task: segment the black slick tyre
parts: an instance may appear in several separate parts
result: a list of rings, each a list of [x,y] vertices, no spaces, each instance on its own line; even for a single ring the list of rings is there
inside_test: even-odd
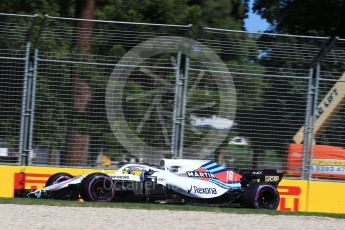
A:
[[[263,209],[274,210],[278,207],[280,200],[279,194],[276,188],[270,184],[264,183],[253,182],[249,184],[249,185],[245,190],[243,194],[242,200],[242,204],[246,207],[250,208]]]
[[[103,173],[92,173],[84,178],[81,182],[80,187],[80,192],[81,198],[85,201],[87,201],[108,202],[112,200],[115,194],[115,186],[110,176],[107,175]]]
[[[70,174],[66,173],[56,173],[49,177],[45,185],[45,187],[55,184],[65,181],[74,177]]]
[[[67,187],[68,188],[58,189],[53,191],[49,194],[49,198],[57,199],[74,200],[78,199],[79,195],[77,191],[76,191],[71,188]],[[62,173],[56,173],[49,177],[45,185],[45,187],[46,187],[66,181],[74,177],[70,174],[61,172]]]

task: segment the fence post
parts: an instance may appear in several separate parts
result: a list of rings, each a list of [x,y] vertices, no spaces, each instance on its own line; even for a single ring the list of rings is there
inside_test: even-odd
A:
[[[19,160],[21,165],[25,165],[26,163],[27,154],[26,149],[27,144],[26,121],[27,98],[27,95],[29,90],[28,85],[28,81],[30,73],[29,67],[31,43],[27,41],[25,52],[25,63],[24,72],[23,87],[22,98],[21,119],[20,129],[19,148],[20,158]]]
[[[25,56],[24,82],[23,86],[22,103],[21,121],[20,132],[20,142],[19,146],[20,158],[20,165],[28,165],[30,160],[30,154],[32,153],[33,131],[34,114],[35,106],[36,85],[37,73],[38,49],[37,42],[42,31],[45,20],[43,20],[38,34],[36,37],[34,55],[32,62],[30,56],[31,46],[30,37],[34,26],[36,22],[36,14],[35,14],[30,28],[27,33],[27,41]]]
[[[186,109],[188,97],[188,86],[189,72],[190,56],[191,44],[190,44],[186,51],[185,63],[183,79],[182,77],[181,81],[182,80],[183,87],[182,104],[180,121],[181,123],[180,131],[179,152],[179,158],[183,158],[183,153],[184,135],[185,121]]]
[[[32,116],[32,109],[33,109],[32,105],[33,85],[35,84],[33,78],[34,78],[33,71],[33,66],[29,64],[28,69],[27,75],[25,77],[25,88],[23,91],[23,96],[24,104],[22,114],[22,118],[23,122],[22,126],[23,130],[21,130],[22,136],[21,160],[21,165],[28,165],[29,160],[30,158],[30,154],[32,151],[32,146],[30,143],[30,132]]]
[[[26,31],[26,35],[25,58],[24,71],[23,78],[24,76],[23,83],[22,101],[21,110],[21,121],[20,126],[19,149],[19,163],[22,165],[26,165],[29,157],[30,149],[28,146],[28,139],[29,115],[30,111],[28,106],[30,101],[29,102],[28,96],[29,98],[31,93],[30,88],[31,83],[30,79],[32,75],[30,63],[30,58],[31,44],[30,40],[36,21],[37,14],[32,15],[32,20],[30,28]]]
[[[180,73],[181,59],[182,53],[180,50],[177,55],[176,67],[175,82],[174,104],[173,111],[172,133],[171,144],[171,155],[172,157],[176,157],[178,142],[178,127],[177,127],[179,122],[177,118],[178,118],[179,103],[180,97],[179,98],[180,92],[180,85],[179,87],[180,79]]]
[[[311,130],[310,134],[311,136],[308,149],[309,149],[310,153],[309,155],[308,162],[309,167],[307,179],[310,180],[311,178],[311,172],[312,166],[311,164],[313,156],[313,146],[315,143],[315,128],[317,119],[316,114],[317,116],[318,100],[319,87],[320,73],[320,63],[318,63],[316,64],[315,81],[315,85],[313,103],[313,113],[311,124]]]
[[[338,38],[336,37],[330,37],[324,44],[321,48],[319,52],[314,58],[310,66],[311,69],[309,83],[307,106],[305,124],[304,137],[303,150],[302,179],[307,180],[311,179],[311,161],[313,157],[313,146],[315,143],[315,128],[317,120],[316,116],[317,112],[318,104],[318,96],[320,73],[320,64],[325,57],[328,53],[334,46]]]
[[[35,105],[36,91],[37,75],[38,55],[39,50],[36,46],[34,53],[33,68],[32,72],[32,76],[31,81],[32,79],[31,89],[30,108],[30,120],[28,134],[28,147],[29,151],[32,151],[33,149],[33,135],[34,119]],[[28,160],[28,164],[31,164],[30,157]]]
[[[310,120],[312,108],[311,109],[314,90],[314,84],[313,80],[314,72],[314,68],[310,68],[309,73],[309,80],[308,91],[306,109],[304,131],[303,149],[302,162],[302,179],[307,179],[308,177],[308,159],[310,135]]]

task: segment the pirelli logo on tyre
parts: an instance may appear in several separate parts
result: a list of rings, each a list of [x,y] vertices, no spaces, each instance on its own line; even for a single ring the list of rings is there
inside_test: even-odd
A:
[[[279,180],[279,176],[265,176],[265,182],[278,182]]]

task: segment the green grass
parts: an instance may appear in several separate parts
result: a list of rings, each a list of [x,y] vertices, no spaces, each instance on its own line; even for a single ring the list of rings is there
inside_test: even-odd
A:
[[[102,207],[113,208],[139,209],[156,210],[166,210],[189,211],[198,211],[209,212],[224,213],[247,214],[257,214],[280,215],[310,216],[328,217],[345,219],[345,214],[338,214],[318,213],[296,212],[283,212],[268,210],[261,210],[238,208],[233,208],[215,207],[192,205],[177,205],[163,204],[141,203],[126,203],[114,202],[110,203],[92,202],[85,202],[69,201],[59,200],[39,199],[17,198],[0,198],[0,204],[8,204],[31,205],[60,206],[71,207],[93,207],[98,208]]]

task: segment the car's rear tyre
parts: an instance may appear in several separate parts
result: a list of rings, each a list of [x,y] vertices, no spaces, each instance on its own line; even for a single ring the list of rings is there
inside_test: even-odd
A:
[[[90,201],[107,202],[112,200],[115,194],[115,186],[110,176],[107,175],[103,173],[92,173],[84,178],[81,182],[80,187],[80,194],[83,200],[86,201]]]
[[[264,183],[253,182],[246,188],[243,194],[242,201],[244,206],[246,207],[259,209],[263,209],[274,210],[278,207],[280,200],[279,194],[276,188],[270,184]]]
[[[59,199],[65,199],[74,200],[78,199],[79,195],[77,191],[71,188],[67,187],[68,188],[59,189],[51,191],[51,192],[49,195],[50,198]],[[57,184],[70,179],[74,177],[70,174],[66,173],[56,173],[49,177],[45,185],[45,187],[51,186],[52,185]]]

